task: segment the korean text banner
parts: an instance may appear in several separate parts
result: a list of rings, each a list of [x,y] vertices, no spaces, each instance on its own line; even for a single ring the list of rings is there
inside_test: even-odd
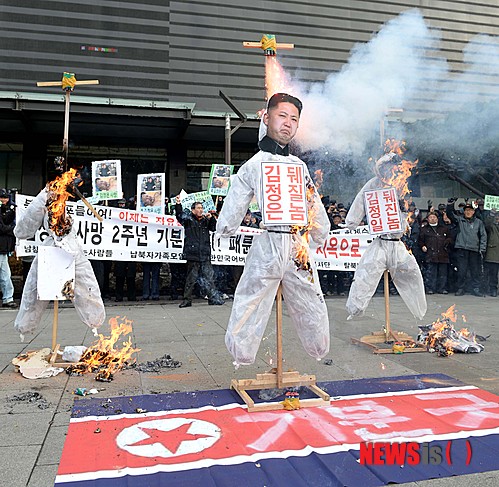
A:
[[[96,206],[96,210],[103,219],[100,223],[82,202],[74,203],[68,202],[67,211],[74,221],[73,225],[86,255],[91,259],[100,260],[133,261],[185,262],[182,257],[184,230],[174,216],[149,214],[114,207]],[[372,238],[366,226],[351,230],[341,230],[331,231],[324,245],[318,248],[310,249],[320,270],[354,270],[359,260]],[[236,235],[228,238],[215,238],[215,234],[211,234],[212,256],[212,263],[222,265],[244,265],[246,256],[253,241],[263,230],[241,226]],[[38,246],[48,235],[47,231],[40,229],[33,240],[19,240],[16,249],[17,256],[36,255]],[[35,197],[17,194],[17,220],[21,217],[26,208]]]

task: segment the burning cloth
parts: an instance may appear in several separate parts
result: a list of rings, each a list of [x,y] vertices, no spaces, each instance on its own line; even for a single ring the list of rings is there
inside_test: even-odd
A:
[[[435,352],[440,356],[447,356],[451,355],[455,352],[470,353],[478,353],[484,350],[484,346],[476,342],[477,337],[484,341],[487,337],[482,337],[467,328],[462,328],[458,331],[455,327],[457,320],[457,316],[456,305],[452,305],[446,312],[442,313],[442,317],[430,324],[419,326],[420,330],[417,341],[427,347],[428,351]],[[461,317],[465,320],[464,316]]]
[[[376,289],[384,271],[389,269],[390,275],[397,290],[412,314],[419,319],[423,318],[427,309],[423,280],[420,269],[414,256],[409,253],[401,239],[403,233],[381,235],[370,244],[361,259],[357,267],[347,300],[346,307],[350,316],[363,315]],[[403,197],[403,189],[393,181],[394,169],[397,165],[395,153],[389,153],[381,157],[376,163],[375,171],[377,176],[367,182],[354,199],[345,221],[347,228],[352,229],[357,227],[365,216],[364,191],[379,189],[390,186],[396,187],[399,198]],[[402,182],[405,187],[407,176]]]
[[[65,214],[65,204],[62,205],[62,212],[56,226],[53,221],[49,222],[49,217],[54,218],[54,214],[50,215],[46,204],[55,199],[47,185],[30,204],[23,215],[17,222],[14,233],[17,238],[23,239],[32,238],[37,230],[43,225],[49,235],[44,241],[42,245],[59,247],[75,256],[75,276],[74,295],[71,299],[80,318],[89,328],[99,328],[105,320],[105,310],[100,293],[99,287],[92,268],[79,243],[71,221]],[[38,255],[32,263],[24,288],[19,312],[15,320],[15,329],[22,335],[33,332],[40,321],[41,317],[49,302],[45,300],[39,300],[37,290],[38,266]]]
[[[226,237],[235,233],[244,217],[254,195],[260,208],[263,208],[262,179],[262,162],[277,162],[303,166],[307,197],[308,229],[305,233],[287,225],[273,226],[255,237],[247,257],[242,276],[237,287],[225,339],[226,346],[234,358],[236,364],[253,364],[268,321],[279,284],[282,283],[283,295],[292,320],[303,346],[308,354],[316,358],[321,358],[329,352],[329,323],[327,309],[320,286],[315,262],[308,251],[308,234],[319,246],[324,243],[330,226],[326,212],[304,162],[280,149],[276,142],[269,137],[265,137],[259,143],[260,151],[245,163],[231,179],[231,185],[217,223],[217,234]],[[300,261],[299,252],[304,250],[305,258]]]

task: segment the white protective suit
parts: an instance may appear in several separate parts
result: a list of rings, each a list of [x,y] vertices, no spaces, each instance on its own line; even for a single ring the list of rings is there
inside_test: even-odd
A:
[[[47,202],[48,192],[45,187],[29,205],[21,218],[17,221],[14,231],[15,236],[21,239],[32,238],[42,225],[49,232],[49,236],[44,240],[43,245],[59,247],[75,255],[75,281],[73,302],[80,319],[91,328],[99,328],[105,320],[105,310],[97,281],[90,263],[79,243],[74,228],[65,237],[58,237],[49,229],[48,220]],[[22,335],[33,332],[39,323],[42,315],[50,301],[39,300],[37,296],[38,256],[36,256],[32,264],[24,288],[20,308],[15,321],[15,329]]]
[[[318,359],[326,355],[329,350],[329,323],[326,306],[320,286],[316,265],[309,251],[310,270],[299,269],[295,261],[294,243],[302,237],[290,233],[290,226],[271,226],[260,235],[255,236],[246,259],[244,271],[237,287],[225,340],[228,349],[234,358],[236,364],[253,364],[268,321],[279,284],[282,282],[283,295],[293,323],[304,348],[308,354]],[[237,231],[254,195],[261,209],[263,206],[261,171],[261,163],[273,161],[286,162],[303,165],[306,185],[314,185],[304,161],[294,156],[279,155],[261,150],[257,154],[247,161],[231,179],[231,186],[217,223],[217,234],[224,236],[232,235]],[[307,206],[309,218],[311,214],[315,214],[314,223],[310,231],[311,238],[319,245],[323,244],[328,234],[330,223],[315,187]]]
[[[427,309],[423,280],[419,266],[415,258],[406,248],[404,244],[400,239],[404,233],[384,234],[374,239],[363,255],[357,267],[347,300],[346,307],[350,316],[363,315],[374,293],[385,270],[389,270],[390,275],[397,290],[412,314],[419,319],[423,318]],[[387,186],[380,177],[376,176],[367,182],[356,196],[346,217],[345,224],[350,229],[355,229],[366,215],[364,199],[364,192],[370,190],[381,189]],[[384,156],[377,163],[377,168],[385,162],[390,163],[390,157]]]

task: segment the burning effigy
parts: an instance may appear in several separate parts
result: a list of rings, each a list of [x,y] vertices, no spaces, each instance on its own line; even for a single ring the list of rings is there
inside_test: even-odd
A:
[[[417,341],[427,347],[428,351],[432,353],[434,352],[441,356],[446,357],[451,355],[456,352],[469,353],[478,353],[484,350],[484,346],[477,342],[477,335],[466,327],[457,330],[455,326],[457,319],[456,305],[454,304],[435,321],[431,324],[419,326],[420,330]]]
[[[141,350],[133,347],[132,341],[131,337],[121,343],[121,348],[118,348],[118,342],[124,338],[132,332],[132,321],[126,318],[117,316],[108,320],[111,327],[110,336],[98,335],[98,340],[85,351],[78,362],[66,368],[66,373],[72,376],[80,376],[87,373],[96,373],[95,380],[103,382],[108,382],[112,380],[115,373],[127,366],[129,366],[137,361],[131,355]]]
[[[385,145],[385,154],[377,160],[374,168],[376,176],[367,182],[356,196],[347,215],[345,223],[349,229],[355,229],[361,222],[366,215],[364,196],[365,191],[394,187],[399,201],[398,209],[400,220],[405,224],[405,229],[396,233],[383,233],[377,236],[369,246],[363,255],[357,267],[347,300],[346,307],[350,316],[358,316],[363,314],[375,292],[383,272],[388,270],[395,286],[400,295],[411,312],[416,318],[422,319],[426,312],[427,306],[423,281],[420,269],[414,256],[407,249],[401,239],[406,232],[411,231],[407,221],[407,213],[408,203],[405,199],[409,192],[407,180],[417,162],[406,160],[403,156],[406,150],[405,144],[394,140],[388,140]]]
[[[75,188],[81,181],[76,169],[70,169],[49,183],[31,202],[17,222],[14,232],[15,236],[20,239],[33,238],[39,228],[43,227],[48,234],[42,244],[44,246],[58,247],[73,256],[75,264],[74,282],[68,282],[64,285],[63,294],[74,303],[76,311],[83,322],[92,329],[100,327],[105,320],[105,310],[97,281],[90,263],[78,241],[71,217],[66,212],[66,202],[74,194],[80,192]],[[23,291],[20,308],[15,320],[14,328],[23,336],[34,331],[40,322],[49,301],[44,299],[39,299],[38,286],[39,277],[38,254],[32,264]],[[46,275],[46,281],[50,280],[52,276]],[[57,269],[52,269],[53,273],[57,273]]]
[[[265,130],[260,132],[259,152],[246,162],[232,178],[230,188],[217,223],[217,234],[225,238],[236,232],[254,196],[262,211],[264,232],[255,238],[247,256],[245,269],[237,287],[225,339],[226,346],[233,357],[236,365],[253,363],[265,331],[279,285],[282,284],[282,290],[289,313],[306,353],[319,360],[329,352],[329,322],[326,304],[323,297],[313,256],[309,251],[309,239],[313,240],[317,245],[322,245],[329,232],[330,224],[319,194],[304,162],[289,153],[288,145],[296,133],[302,105],[297,98],[285,93],[275,93],[269,100],[263,119]]]

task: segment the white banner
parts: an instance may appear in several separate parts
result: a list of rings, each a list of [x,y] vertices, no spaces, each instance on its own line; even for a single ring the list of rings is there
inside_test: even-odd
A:
[[[174,216],[143,213],[125,209],[101,206],[94,207],[104,222],[99,222],[87,207],[82,202],[74,203],[68,202],[66,211],[74,220],[73,224],[85,253],[90,259],[101,260],[130,261],[185,262],[182,258],[184,231]],[[360,258],[373,237],[369,234],[368,227],[364,226],[353,230],[341,230],[331,231],[324,245],[318,248],[311,249],[319,269],[351,271],[355,269]],[[255,236],[260,234],[263,230],[241,226],[236,235],[228,238],[215,238],[215,234],[211,234],[212,263],[218,265],[244,265],[246,256]],[[18,257],[36,254],[38,246],[49,235],[44,229],[38,231],[33,240],[18,240],[16,251]],[[34,197],[17,194],[16,199],[17,205],[17,218],[18,220]]]

